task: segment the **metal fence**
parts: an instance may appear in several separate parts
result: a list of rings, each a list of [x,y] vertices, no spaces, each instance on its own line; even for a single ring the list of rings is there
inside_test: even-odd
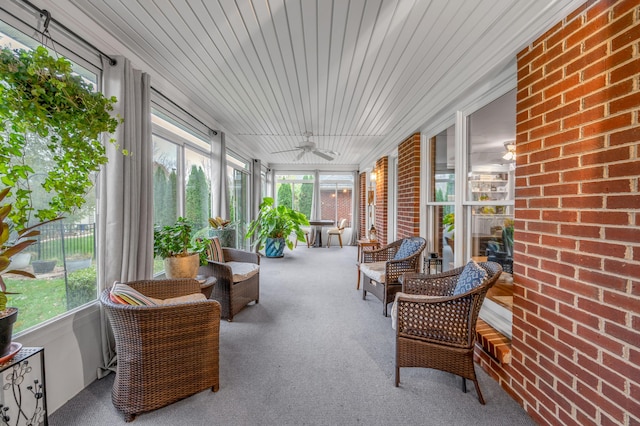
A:
[[[95,224],[74,224],[59,222],[55,222],[50,224],[44,225],[39,227],[40,235],[37,243],[30,248],[34,254],[34,258],[38,260],[62,259],[74,256],[89,257],[93,258],[95,253]]]

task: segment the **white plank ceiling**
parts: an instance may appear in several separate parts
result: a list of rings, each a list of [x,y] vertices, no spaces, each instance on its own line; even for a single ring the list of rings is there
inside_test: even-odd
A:
[[[359,165],[373,154],[388,152],[444,107],[443,100],[471,89],[478,80],[513,59],[518,51],[565,15],[580,2],[555,0],[234,0],[67,0],[89,18],[77,32],[100,47],[124,46],[152,70],[152,86],[156,82],[163,92],[204,121],[211,117],[227,133],[229,146],[237,145],[240,151],[271,164],[334,165]],[[298,152],[271,153],[291,149],[301,144],[307,131],[319,149],[340,153],[331,162],[309,152],[297,161]],[[92,26],[103,29],[113,40],[100,40]]]

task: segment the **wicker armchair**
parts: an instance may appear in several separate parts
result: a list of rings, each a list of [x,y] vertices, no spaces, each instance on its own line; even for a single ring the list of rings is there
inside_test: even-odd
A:
[[[115,407],[124,413],[126,422],[133,420],[136,415],[162,407],[208,388],[215,392],[219,387],[219,346],[220,304],[214,300],[205,300],[169,305],[147,306],[136,306],[117,304],[111,301],[108,288],[101,293],[100,301],[105,310],[113,330],[118,358],[115,381],[112,390],[112,401]],[[145,295],[160,299],[166,299],[200,292],[200,282],[190,279],[137,281],[125,283]]]
[[[480,403],[484,402],[475,373],[473,354],[476,337],[476,321],[487,291],[496,283],[502,271],[501,266],[494,262],[486,262],[477,264],[487,271],[487,278],[483,284],[457,296],[452,295],[464,266],[443,273],[430,275],[417,273],[406,274],[402,279],[402,293],[397,294],[396,358],[395,385],[399,386],[400,376],[400,367],[420,367],[437,369],[453,373],[462,377],[462,390],[466,393],[466,379],[473,380]]]
[[[234,280],[234,272],[228,262],[250,263],[259,265],[260,261],[258,253],[229,248],[222,248],[225,262],[220,262],[209,260],[207,265],[199,267],[199,274],[216,277],[217,281],[214,287],[210,298],[218,301],[221,305],[222,318],[224,318],[231,322],[236,314],[242,310],[246,305],[253,301],[259,304],[259,272],[247,279],[240,280],[237,275]]]
[[[366,299],[367,292],[374,294],[383,304],[383,314],[388,317],[387,308],[388,304],[394,301],[395,293],[401,290],[399,279],[404,273],[411,272],[418,272],[420,267],[419,261],[422,252],[426,246],[426,240],[421,237],[411,237],[410,239],[419,243],[418,249],[409,256],[401,259],[394,259],[404,240],[399,240],[389,244],[381,248],[363,251],[362,256],[363,260],[360,265],[360,270],[363,275],[363,288],[362,299]]]

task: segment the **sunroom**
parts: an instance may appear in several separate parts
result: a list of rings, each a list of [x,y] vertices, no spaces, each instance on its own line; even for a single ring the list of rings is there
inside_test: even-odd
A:
[[[638,186],[640,8],[635,1],[500,1],[496,2],[364,1],[197,1],[127,2],[123,0],[10,0],[0,5],[0,46],[28,50],[40,45],[74,63],[74,71],[98,90],[119,100],[116,110],[125,120],[113,137],[134,155],[122,157],[116,150],[98,175],[82,211],[52,225],[31,255],[28,268],[55,260],[51,270],[37,274],[33,283],[12,276],[4,279],[22,294],[9,297],[22,312],[13,337],[25,347],[45,347],[48,413],[53,413],[114,366],[104,350],[105,328],[97,295],[114,281],[159,276],[164,266],[153,258],[152,227],[185,215],[205,233],[208,218],[219,216],[236,224],[232,245],[249,250],[245,232],[265,195],[306,214],[310,220],[347,221],[344,244],[354,246],[374,228],[381,245],[416,234],[427,239],[424,264],[430,273],[457,267],[474,258],[499,257],[505,276],[486,298],[481,315],[485,331],[476,344],[476,362],[539,424],[633,424],[640,421],[639,391],[640,253]],[[344,284],[356,288],[355,269]],[[326,245],[328,228],[317,228]]]

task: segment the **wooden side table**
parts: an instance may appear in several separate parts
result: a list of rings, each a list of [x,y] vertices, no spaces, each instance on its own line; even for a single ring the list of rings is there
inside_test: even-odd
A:
[[[358,271],[357,285],[356,289],[359,290],[361,276],[359,267],[362,260],[362,255],[363,251],[368,250],[372,250],[380,248],[380,243],[377,241],[371,241],[368,239],[358,239],[357,242],[358,251],[357,252],[357,260],[356,264]]]

